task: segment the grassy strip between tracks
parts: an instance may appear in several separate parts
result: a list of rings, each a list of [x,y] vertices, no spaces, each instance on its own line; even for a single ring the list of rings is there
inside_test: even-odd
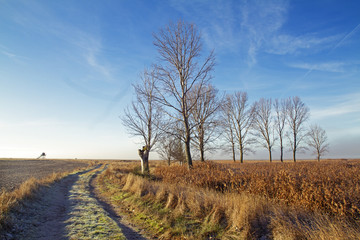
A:
[[[69,198],[71,206],[69,219],[66,222],[68,235],[70,239],[126,239],[120,228],[114,220],[110,218],[106,211],[100,206],[98,201],[92,196],[90,189],[90,182],[92,178],[97,172],[103,171],[96,169],[89,172],[79,175],[79,178],[71,188]]]

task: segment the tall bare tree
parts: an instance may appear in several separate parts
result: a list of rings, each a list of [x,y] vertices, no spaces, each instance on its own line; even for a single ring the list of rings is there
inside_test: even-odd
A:
[[[141,76],[141,82],[133,86],[136,94],[136,100],[132,102],[131,106],[125,109],[124,114],[121,118],[123,124],[131,135],[141,137],[144,146],[139,150],[139,154],[141,161],[142,172],[145,173],[149,172],[149,154],[151,150],[158,141],[161,134],[158,128],[162,118],[161,109],[155,100],[155,93],[156,79],[154,70],[147,70],[145,69]]]
[[[224,132],[224,135],[223,135],[226,142],[226,143],[230,143],[231,150],[232,154],[232,158],[235,163],[236,159],[236,139],[233,122],[232,121],[232,115],[229,108],[227,107],[229,106],[228,104],[224,104],[222,107],[222,123],[221,121],[222,128]],[[227,146],[227,144],[224,145]]]
[[[291,98],[287,99],[286,104],[287,121],[290,129],[288,136],[293,154],[293,161],[296,162],[296,154],[297,150],[301,148],[301,143],[306,135],[304,127],[304,123],[308,120],[309,116],[309,108],[303,103],[299,97],[296,96]]]
[[[171,23],[154,35],[154,44],[158,51],[160,59],[158,66],[158,73],[157,78],[161,84],[157,91],[159,95],[157,99],[159,103],[167,108],[166,111],[169,116],[182,122],[184,130],[184,138],[186,157],[189,168],[192,166],[192,160],[190,147],[191,145],[191,131],[192,127],[189,120],[191,111],[197,103],[197,100],[201,94],[202,87],[209,82],[214,65],[214,55],[212,51],[205,59],[201,58],[202,45],[201,41],[201,37],[195,25],[186,23],[179,20],[176,24]],[[195,95],[193,100],[189,102],[189,94],[196,84],[198,87],[198,91]]]
[[[280,151],[280,158],[281,162],[283,162],[284,138],[286,122],[286,100],[284,99],[281,100],[275,99],[274,103],[275,113],[275,125],[276,133],[277,131],[279,137]]]
[[[272,113],[272,100],[270,99],[266,99],[262,98],[257,102],[255,103],[255,107],[256,107],[255,111],[254,124],[255,134],[259,140],[258,141],[261,145],[262,146],[268,150],[269,156],[269,161],[272,162],[272,148],[275,142],[276,138],[274,132],[274,127]]]
[[[240,155],[240,162],[243,163],[244,154],[248,151],[252,151],[249,146],[254,143],[255,140],[249,136],[250,131],[252,128],[254,121],[254,116],[255,108],[248,105],[248,97],[246,92],[239,92],[234,93],[233,95],[227,95],[225,103],[227,109],[230,115],[230,119],[238,144]]]
[[[317,160],[320,161],[321,156],[326,152],[328,151],[329,145],[327,142],[327,136],[326,131],[316,124],[310,126],[310,129],[308,133],[308,141],[307,141],[309,148],[310,146],[313,150],[314,148],[314,153],[317,154]]]
[[[194,127],[193,131],[194,135],[194,140],[195,146],[199,149],[200,155],[200,159],[202,162],[205,161],[205,150],[211,150],[210,144],[214,142],[219,135],[217,129],[219,122],[217,113],[220,107],[220,102],[217,97],[218,90],[210,84],[206,85],[203,85],[201,89],[197,89],[201,86],[197,85],[195,86],[190,93],[190,101],[197,99],[197,101],[194,106],[191,110],[191,115],[190,119]],[[194,104],[190,102],[190,106]],[[198,92],[200,94],[197,98]]]

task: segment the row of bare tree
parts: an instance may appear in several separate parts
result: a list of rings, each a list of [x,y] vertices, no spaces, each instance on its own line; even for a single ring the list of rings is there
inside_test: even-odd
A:
[[[275,143],[279,140],[280,154],[280,160],[283,162],[285,139],[287,139],[292,152],[294,162],[296,162],[296,155],[297,151],[308,146],[314,149],[319,161],[322,154],[327,151],[328,146],[326,132],[318,125],[311,125],[308,131],[305,124],[309,118],[309,110],[299,97],[293,97],[286,99],[276,100],[262,98],[250,106],[248,103],[248,98],[246,92],[235,92],[234,94],[226,96],[222,109],[224,131],[226,135],[226,139],[231,145],[233,159],[235,162],[235,146],[238,145],[240,156],[240,161],[243,162],[243,157],[246,152],[253,151],[251,146],[255,145],[259,145],[267,149],[269,156],[269,161],[272,162],[272,153]]]
[[[279,139],[281,154],[281,160],[283,160],[284,139],[285,135],[290,142],[294,161],[296,161],[296,152],[300,148],[306,134],[304,123],[309,119],[309,110],[301,100],[297,97],[281,100],[261,99],[250,106],[246,92],[239,92],[220,96],[217,89],[211,84],[212,73],[215,63],[215,58],[213,52],[204,58],[201,56],[202,46],[201,37],[195,25],[180,21],[175,24],[171,23],[154,35],[154,43],[159,55],[159,61],[150,68],[143,71],[140,82],[134,85],[136,98],[126,110],[121,118],[124,125],[132,135],[142,137],[144,145],[139,151],[142,162],[142,172],[149,172],[149,167],[148,163],[150,151],[157,147],[158,154],[169,161],[174,160],[183,161],[184,156],[189,167],[192,167],[192,152],[199,152],[199,157],[203,162],[205,158],[205,153],[219,145],[230,145],[234,161],[237,147],[240,154],[240,161],[243,162],[244,154],[251,149],[252,144],[259,143],[268,149],[270,162],[272,159],[272,152],[275,142]],[[326,148],[326,133],[316,125],[311,128],[317,134],[321,131],[323,135],[318,152],[318,159]],[[314,133],[313,138],[314,145],[318,144],[319,136]],[[196,147],[197,151],[191,151],[191,147]]]

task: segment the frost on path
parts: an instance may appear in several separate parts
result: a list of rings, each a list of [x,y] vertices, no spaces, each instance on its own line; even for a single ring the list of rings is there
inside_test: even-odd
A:
[[[111,217],[108,212],[104,209],[91,192],[90,186],[90,182],[93,177],[102,171],[98,167],[93,170],[70,175],[48,187],[41,188],[37,196],[21,205],[12,215],[14,222],[14,228],[8,239],[24,239],[28,240],[32,239],[41,240],[49,239],[53,240],[78,239],[126,239],[121,228],[121,223]],[[129,235],[126,232],[130,229],[124,229],[125,235]]]
[[[93,196],[90,191],[90,181],[95,172],[89,172],[79,176],[79,178],[72,187],[69,193],[70,209],[69,218],[66,222],[66,229],[71,240],[72,239],[126,239],[115,221],[109,217],[107,213]]]

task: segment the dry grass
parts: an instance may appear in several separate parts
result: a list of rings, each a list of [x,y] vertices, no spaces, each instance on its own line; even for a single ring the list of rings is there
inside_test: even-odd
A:
[[[186,167],[178,166],[156,168],[155,173],[156,177],[167,183],[180,183],[218,190],[222,192],[226,192],[249,193],[253,195],[259,195],[268,199],[280,201],[289,205],[296,206],[300,206],[315,211],[321,211],[336,216],[346,217],[356,221],[360,220],[360,161],[327,161],[325,162],[312,162],[276,164],[265,163],[235,164],[222,164],[214,163],[196,164],[193,170],[189,171]]]
[[[356,224],[334,218],[318,211],[311,211],[288,203],[292,201],[279,201],[260,194],[249,194],[250,191],[242,191],[238,193],[214,190],[221,182],[217,181],[217,175],[228,168],[212,164],[196,165],[191,172],[181,167],[161,167],[155,172],[163,177],[163,181],[155,181],[147,179],[129,173],[129,169],[124,171],[124,166],[112,165],[101,177],[101,185],[105,194],[112,199],[113,205],[126,205],[135,219],[142,220],[154,234],[161,239],[246,239],[360,239],[360,230]],[[229,173],[234,178],[238,169],[234,169]],[[267,176],[263,171],[259,171],[258,176]],[[287,184],[287,180],[282,179],[279,183]],[[252,181],[249,186],[256,186]]]

